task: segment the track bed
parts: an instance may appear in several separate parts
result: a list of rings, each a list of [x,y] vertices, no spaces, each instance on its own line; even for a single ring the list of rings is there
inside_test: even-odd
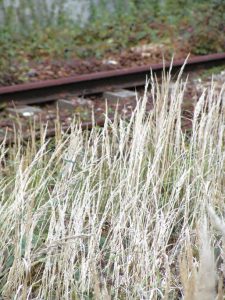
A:
[[[91,74],[82,78],[68,79],[25,85],[0,88],[0,142],[4,139],[7,134],[7,141],[13,141],[17,132],[21,134],[29,140],[31,128],[35,128],[37,135],[46,124],[48,129],[47,135],[54,136],[55,128],[59,123],[63,131],[66,131],[74,119],[80,121],[83,128],[91,128],[93,124],[100,126],[104,124],[107,99],[107,107],[108,117],[113,119],[116,109],[123,118],[129,118],[136,105],[137,98],[141,98],[144,93],[144,84],[146,80],[147,68],[143,69],[136,74],[133,70],[125,70],[107,73]],[[191,120],[193,108],[198,98],[205,88],[211,87],[211,75],[215,73],[214,78],[215,89],[219,93],[225,80],[225,55],[221,54],[215,58],[207,56],[200,59],[201,63],[195,60],[190,61],[183,75],[183,80],[188,74],[189,78],[185,89],[183,109],[183,129],[189,129],[191,125]],[[172,74],[171,91],[182,61],[174,63]],[[160,76],[163,66],[156,65],[152,68],[157,76],[160,84]],[[150,88],[147,94],[148,99],[147,110],[151,110],[153,104]],[[84,89],[85,83],[93,85],[91,89]],[[207,61],[210,57],[211,61]]]

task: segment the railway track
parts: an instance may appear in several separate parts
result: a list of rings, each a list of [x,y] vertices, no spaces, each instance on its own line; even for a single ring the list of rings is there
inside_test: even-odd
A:
[[[90,112],[94,109],[97,116],[96,122],[100,127],[104,123],[103,116],[105,109],[105,105],[104,101],[106,98],[111,101],[112,107],[112,112],[111,117],[119,99],[119,105],[121,105],[121,109],[125,116],[129,116],[136,102],[136,98],[134,90],[145,85],[146,79],[150,74],[150,69],[156,76],[161,75],[163,68],[166,72],[170,67],[170,63],[164,64],[156,64],[144,67],[139,67],[114,71],[96,73],[54,80],[49,80],[42,82],[30,83],[4,87],[0,87],[0,106],[1,110],[0,117],[0,141],[3,140],[7,130],[9,136],[8,140],[12,142],[12,131],[10,136],[10,129],[15,128],[15,123],[21,128],[17,123],[22,122],[24,125],[24,121],[34,117],[41,122],[50,124],[48,134],[50,136],[54,135],[54,122],[57,117],[58,112],[62,115],[62,120],[68,120],[61,123],[65,131],[73,117],[73,112],[82,114],[82,128],[91,128],[92,125]],[[225,53],[224,53],[196,57],[188,59],[184,70],[187,72],[195,72],[200,69],[214,67],[225,63]],[[176,73],[182,66],[185,60],[173,61],[172,73]],[[14,123],[8,120],[7,115],[13,115]],[[24,136],[30,137],[26,127]],[[56,103],[59,109],[56,109]],[[149,104],[149,109],[151,108],[151,104]],[[85,112],[89,110],[89,114]]]

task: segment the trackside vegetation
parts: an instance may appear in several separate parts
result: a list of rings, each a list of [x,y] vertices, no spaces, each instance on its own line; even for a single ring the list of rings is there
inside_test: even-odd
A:
[[[166,0],[162,1],[154,0],[147,0],[139,1],[131,0],[127,1],[119,0],[110,1],[102,0],[97,1],[90,0],[86,7],[89,11],[88,18],[84,22],[82,15],[75,20],[71,19],[66,8],[68,0],[64,1],[54,0],[50,1],[44,0],[37,1],[33,0],[8,0],[6,6],[6,1],[0,0],[0,14],[1,18],[0,27],[0,83],[5,85],[15,81],[21,83],[29,80],[27,73],[32,73],[32,66],[41,62],[46,62],[46,66],[59,60],[65,63],[69,60],[94,58],[101,61],[105,57],[116,55],[135,46],[150,45],[154,48],[164,49],[171,56],[177,52],[186,56],[189,52],[195,55],[200,55],[217,52],[223,52],[225,43],[224,36],[225,2],[221,0],[204,0],[198,1],[192,0],[184,1]]]
[[[137,105],[130,120],[125,120],[117,115],[112,123],[106,116],[104,128],[94,128],[90,131],[82,131],[76,122],[72,125],[70,134],[61,135],[59,129],[54,143],[46,140],[44,127],[39,145],[33,135],[26,147],[22,142],[22,137],[16,139],[14,146],[6,148],[4,142],[0,147],[0,293],[3,299],[169,299],[222,299],[223,293],[225,234],[224,211],[225,183],[224,178],[225,156],[225,113],[224,90],[219,94],[214,91],[213,85],[199,98],[194,110],[191,133],[182,129],[182,105],[185,82],[181,82],[180,77],[170,90],[170,75],[165,75],[161,86],[151,78],[151,86],[146,85],[152,96],[154,104],[153,111],[146,112],[147,95],[137,101]]]

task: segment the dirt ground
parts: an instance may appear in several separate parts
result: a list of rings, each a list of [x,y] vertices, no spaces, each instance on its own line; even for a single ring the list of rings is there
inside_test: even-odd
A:
[[[45,59],[40,62],[36,62],[32,60],[29,61],[26,70],[20,70],[20,66],[17,64],[14,65],[15,72],[10,74],[2,74],[3,79],[0,81],[0,85],[4,86],[18,84],[25,82],[35,82],[50,79],[54,79],[98,72],[103,71],[116,70],[126,68],[149,65],[157,63],[162,63],[163,59],[170,62],[174,55],[174,59],[178,59],[185,58],[189,53],[188,48],[183,45],[178,45],[176,49],[172,49],[162,44],[144,44],[129,49],[117,54],[106,55],[103,60],[94,58],[82,59],[75,58],[71,59],[55,60]]]

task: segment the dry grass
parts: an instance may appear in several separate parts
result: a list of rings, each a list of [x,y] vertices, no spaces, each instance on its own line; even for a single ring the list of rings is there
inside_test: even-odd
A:
[[[43,138],[38,148],[31,143],[26,151],[19,145],[10,150],[1,145],[0,198],[0,295],[4,299],[194,299],[223,299],[222,280],[224,273],[224,244],[220,234],[224,235],[224,225],[222,219],[224,211],[224,184],[225,146],[224,142],[225,106],[224,98],[211,93],[203,95],[196,106],[191,137],[181,131],[181,107],[185,85],[176,84],[171,94],[169,90],[170,75],[167,75],[161,88],[154,82],[151,89],[154,100],[154,109],[146,114],[146,97],[138,101],[136,110],[129,122],[118,120],[113,123],[106,119],[104,129],[94,128],[90,133],[82,132],[79,126],[73,126],[70,136],[63,138],[59,135],[55,145],[51,145]]]

